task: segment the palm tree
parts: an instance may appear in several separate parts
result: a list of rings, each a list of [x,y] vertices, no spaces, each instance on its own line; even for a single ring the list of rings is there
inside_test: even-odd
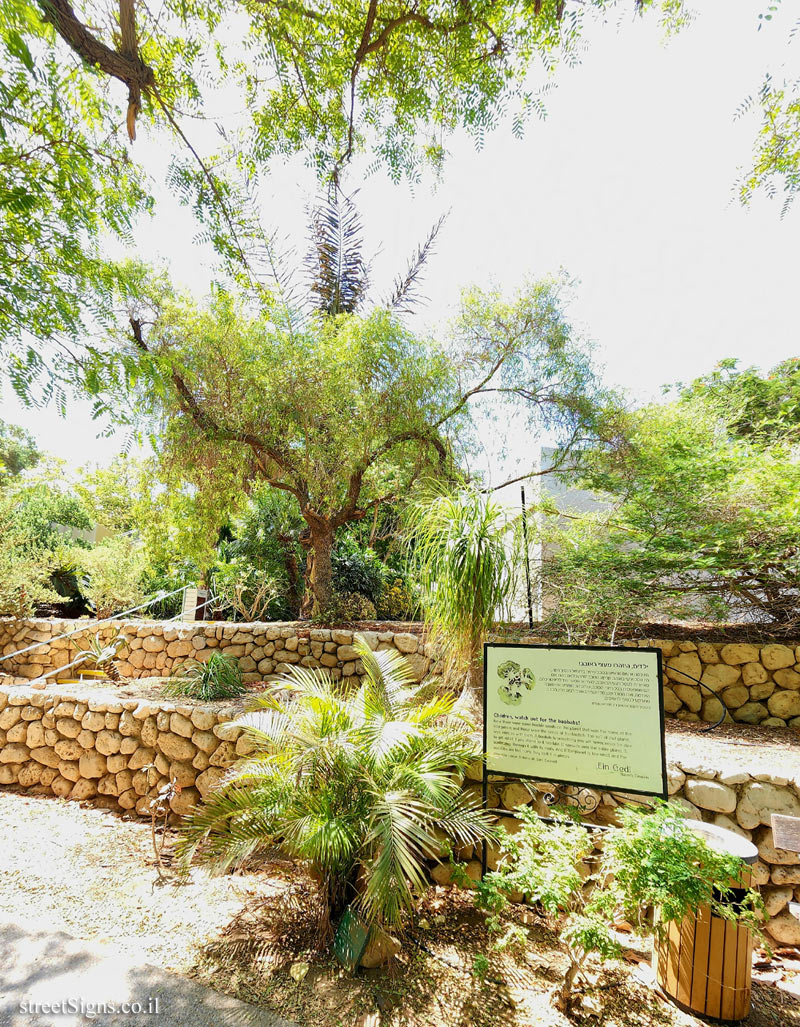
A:
[[[241,722],[256,751],[235,765],[216,792],[188,820],[181,849],[185,861],[197,856],[220,873],[268,846],[277,846],[291,858],[307,861],[319,883],[332,921],[352,902],[370,924],[398,927],[413,910],[415,897],[427,889],[426,860],[443,858],[443,839],[451,839],[454,847],[473,844],[493,835],[490,819],[475,796],[462,791],[460,781],[478,749],[472,725],[454,713],[455,696],[422,697],[406,661],[394,650],[372,652],[362,636],[356,636],[354,646],[366,672],[360,688],[348,690],[322,670],[294,667],[260,698]]]

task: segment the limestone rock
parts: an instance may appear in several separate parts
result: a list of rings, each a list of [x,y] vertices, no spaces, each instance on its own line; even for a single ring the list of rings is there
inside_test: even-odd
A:
[[[703,670],[699,657],[694,652],[682,654],[667,660],[666,674],[672,680],[684,684],[695,684],[701,677]]]
[[[668,791],[669,795],[674,795],[679,791],[686,781],[686,775],[678,768],[674,766],[668,766],[667,771],[667,777]]]
[[[744,786],[737,808],[736,818],[741,827],[751,830],[761,825],[768,826],[771,822],[771,817],[774,812],[792,816],[800,815],[800,798],[786,788],[779,787],[767,782],[755,781]]]
[[[737,822],[733,820],[725,814],[717,814],[713,819],[714,824],[726,830],[728,830],[748,840],[751,840],[751,832],[741,827]]]
[[[183,762],[175,761],[170,764],[169,771],[170,780],[182,788],[193,786],[195,784],[196,772],[191,764]]]
[[[195,749],[191,741],[187,738],[166,732],[161,732],[158,736],[157,744],[162,753],[170,760],[191,761],[195,753]]]
[[[117,730],[104,729],[98,733],[96,740],[95,746],[98,752],[106,756],[119,753],[123,737]]]
[[[737,684],[723,690],[721,697],[723,701],[730,710],[734,710],[746,704],[749,699],[749,691],[743,684]]]
[[[402,947],[398,939],[389,933],[374,927],[370,933],[369,940],[360,961],[360,966],[368,969],[382,966],[388,963],[398,955]]]
[[[79,763],[80,773],[82,778],[93,779],[98,779],[104,776],[107,772],[107,764],[104,756],[96,751],[85,751],[80,758]]]
[[[677,683],[673,685],[673,691],[687,708],[693,712],[700,712],[702,705],[702,698],[699,687],[686,684]]]
[[[57,767],[60,759],[55,750],[48,747],[41,747],[31,750],[30,754],[32,759],[46,766],[53,767]]]
[[[768,710],[762,703],[754,702],[748,702],[743,705],[733,712],[733,716],[736,721],[751,724],[757,724],[764,720],[768,715]]]
[[[171,715],[170,722],[170,730],[175,734],[185,738],[191,738],[194,728],[191,719],[176,712]]]
[[[192,810],[194,806],[198,805],[201,799],[199,791],[193,787],[182,789],[170,799],[170,807],[173,812],[181,816],[185,816]]]
[[[760,662],[751,662],[742,666],[742,679],[744,684],[749,687],[753,685],[764,684],[768,679],[768,675],[766,670]]]
[[[223,741],[209,758],[209,762],[212,766],[219,767],[227,767],[234,763],[237,759],[236,750],[233,744],[227,741]]]
[[[797,716],[800,716],[800,692],[792,691],[776,691],[767,701],[767,706],[771,715],[785,719]]]
[[[784,909],[793,898],[793,889],[789,887],[766,888],[762,894],[762,898],[766,907],[766,911],[769,917],[774,917]]]
[[[777,865],[772,868],[771,875],[771,881],[777,885],[796,885],[800,884],[800,866]]]
[[[97,787],[93,781],[81,779],[74,784],[69,794],[69,798],[73,800],[87,800],[93,798],[97,793]]]
[[[12,764],[16,763],[20,764],[28,761],[30,757],[30,751],[27,746],[20,744],[5,745],[0,751],[0,763]]]
[[[674,713],[678,711],[682,705],[681,701],[673,690],[673,689],[665,685],[663,688],[664,708],[666,713]]]
[[[686,798],[697,807],[708,810],[721,813],[729,813],[735,811],[737,804],[737,798],[735,790],[717,781],[688,780],[683,788]]]
[[[195,781],[195,786],[198,790],[204,800],[220,783],[224,779],[226,772],[225,768],[215,767],[210,767],[202,773],[198,775]]]
[[[702,683],[715,692],[719,692],[735,684],[741,678],[741,672],[739,668],[725,663],[721,663],[713,665],[707,666],[703,672]]]
[[[56,720],[56,729],[66,738],[75,738],[81,733],[81,727],[80,723],[71,718],[63,717]]]
[[[753,842],[757,846],[761,859],[772,866],[779,865],[792,866],[797,865],[798,853],[775,848],[771,828],[763,827],[754,835]]]
[[[729,665],[741,665],[759,661],[759,653],[757,647],[751,644],[739,643],[724,645],[720,654],[723,661]]]
[[[761,663],[769,670],[778,670],[784,668],[792,667],[795,662],[794,650],[785,645],[777,644],[771,644],[762,648],[761,653]]]
[[[800,921],[793,917],[788,910],[784,910],[776,916],[771,918],[766,925],[766,931],[777,942],[784,945],[800,946]]]
[[[43,767],[40,763],[32,761],[21,766],[18,774],[17,783],[22,787],[31,787],[39,783]]]
[[[800,674],[793,670],[787,669],[779,669],[774,672],[773,677],[775,682],[780,688],[790,690],[796,690],[800,689]]]
[[[136,750],[131,756],[128,762],[128,769],[135,771],[141,769],[154,763],[155,757],[155,750],[150,748],[143,747]]]
[[[201,731],[211,731],[216,723],[216,717],[215,713],[207,710],[196,709],[192,711],[191,718],[194,727]]]

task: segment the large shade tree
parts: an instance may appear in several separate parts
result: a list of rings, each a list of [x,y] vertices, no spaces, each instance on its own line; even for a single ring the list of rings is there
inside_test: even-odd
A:
[[[597,405],[605,398],[584,345],[575,338],[564,313],[559,281],[532,282],[511,300],[478,291],[467,294],[446,343],[420,338],[405,328],[391,302],[366,311],[346,309],[332,298],[355,294],[342,272],[314,294],[315,308],[301,316],[277,302],[268,310],[249,308],[221,290],[201,307],[135,268],[128,271],[137,281],[128,310],[128,328],[94,351],[89,379],[110,410],[128,409],[116,389],[135,396],[134,414],[160,422],[162,460],[225,505],[226,494],[262,482],[294,498],[307,525],[312,556],[310,578],[317,613],[327,606],[331,592],[331,552],[338,529],[403,496],[421,476],[451,476],[471,443],[473,409],[483,400],[503,408],[522,407],[534,439],[546,427],[570,446],[596,437]],[[401,280],[392,299],[402,304],[412,273]],[[352,261],[341,259],[336,266],[353,269]]]
[[[424,163],[441,163],[448,133],[461,124],[478,139],[506,114],[519,134],[530,111],[541,111],[541,98],[529,75],[537,64],[543,81],[560,61],[578,60],[586,23],[613,9],[641,12],[655,7],[673,25],[682,21],[682,0],[481,0],[455,4],[427,0],[330,3],[325,0],[243,0],[239,3],[166,1],[156,7],[139,0],[17,0],[0,6],[0,345],[10,352],[16,388],[25,395],[35,377],[63,403],[58,374],[63,358],[70,362],[87,323],[107,313],[111,279],[99,243],[110,234],[127,240],[140,215],[153,208],[148,167],[139,166],[146,151],[132,144],[136,133],[152,136],[170,156],[169,190],[192,209],[227,272],[258,292],[270,247],[258,219],[256,186],[274,158],[303,152],[324,179],[337,178],[355,153],[366,152],[395,177],[418,174]],[[239,111],[218,125],[218,111]]]

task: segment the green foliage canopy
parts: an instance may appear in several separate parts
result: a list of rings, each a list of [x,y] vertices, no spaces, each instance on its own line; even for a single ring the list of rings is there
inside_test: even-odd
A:
[[[554,519],[549,539],[551,556],[542,566],[543,588],[550,598],[549,626],[557,633],[594,638],[614,631],[614,625],[652,614],[719,619],[741,617],[790,626],[800,621],[800,457],[797,446],[797,364],[790,360],[766,376],[751,369],[738,372],[729,365],[683,389],[675,401],[630,413],[613,450],[589,452],[577,477],[582,485],[606,497],[610,506],[605,513]]]

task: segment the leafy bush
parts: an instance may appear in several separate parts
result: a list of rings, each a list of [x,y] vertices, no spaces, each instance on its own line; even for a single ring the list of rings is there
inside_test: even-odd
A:
[[[173,696],[182,696],[204,701],[235,698],[245,693],[247,689],[242,678],[242,673],[236,660],[217,651],[205,663],[194,659],[183,662],[174,672],[165,688],[165,694]]]
[[[239,559],[228,563],[218,565],[213,575],[214,610],[238,614],[244,620],[249,622],[269,619],[271,609],[279,595],[275,580],[271,574],[250,565]]]
[[[128,537],[111,537],[89,550],[75,550],[76,560],[83,573],[80,578],[81,593],[91,603],[97,618],[101,619],[139,605],[146,599],[142,584],[145,568],[145,560],[141,550],[134,545]]]
[[[409,620],[413,618],[417,604],[410,590],[401,577],[394,577],[384,582],[376,607],[378,618],[388,620]]]
[[[373,652],[360,635],[353,642],[366,671],[359,690],[346,690],[323,670],[295,666],[252,706],[252,711],[240,721],[256,748],[252,755],[238,762],[217,791],[188,820],[181,850],[186,861],[197,854],[219,872],[275,844],[291,858],[309,861],[331,918],[337,917],[353,902],[370,924],[399,925],[413,910],[415,897],[429,887],[424,860],[443,857],[443,835],[460,845],[476,843],[493,832],[477,797],[461,791],[460,780],[476,752],[470,724],[454,714],[455,696],[442,696],[422,701],[406,660],[391,650]]]
[[[353,621],[373,620],[377,617],[375,605],[365,596],[357,593],[346,593],[334,592],[324,610],[315,618],[319,623],[332,624]]]
[[[372,548],[362,548],[350,535],[343,535],[337,542],[331,556],[333,571],[333,589],[340,593],[358,593],[377,605],[380,598],[384,582],[384,566]]]
[[[569,967],[554,997],[558,1008],[568,1012],[574,1000],[574,989],[585,975],[587,955],[593,954],[603,959],[619,957],[622,949],[611,928],[618,918],[627,918],[644,932],[651,930],[648,917],[654,908],[660,913],[654,929],[661,932],[668,922],[679,920],[703,904],[710,907],[714,915],[746,923],[758,932],[763,905],[757,893],[747,888],[737,904],[729,903],[733,883],[741,881],[746,865],[737,857],[715,851],[687,826],[683,812],[673,804],[659,803],[651,813],[634,808],[620,810],[621,828],[605,835],[601,853],[595,852],[591,831],[561,816],[551,825],[540,819],[529,806],[517,809],[522,826],[516,835],[501,831],[499,867],[478,884],[477,903],[492,913],[488,926],[498,934],[504,929],[500,916],[513,892],[539,903],[547,913],[564,917],[560,937],[569,958]],[[525,942],[518,928],[510,927],[500,937],[498,946]]]

